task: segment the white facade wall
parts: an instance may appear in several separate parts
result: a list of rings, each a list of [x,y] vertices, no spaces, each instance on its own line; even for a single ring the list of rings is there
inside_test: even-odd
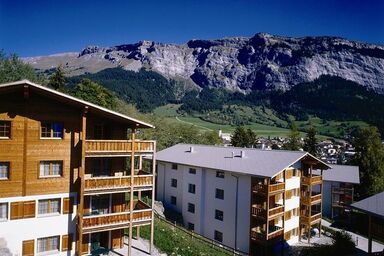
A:
[[[184,225],[188,228],[188,223],[194,223],[194,231],[210,239],[214,239],[215,229],[223,234],[223,244],[245,252],[249,252],[249,247],[251,191],[251,176],[247,175],[241,175],[237,173],[225,172],[224,178],[220,178],[216,177],[216,170],[207,169],[196,167],[182,165],[178,165],[178,170],[173,170],[171,163],[158,162],[157,200],[162,200],[166,207],[169,207],[183,214]],[[224,190],[224,200],[215,198],[216,188]],[[215,209],[223,211],[223,221],[215,219]],[[188,193],[189,184],[195,184],[196,190],[195,194]],[[193,203],[195,206],[195,213],[188,212],[188,203]],[[171,196],[177,197],[177,205],[173,206],[171,203]],[[177,179],[177,188],[173,188],[171,185],[172,178]],[[196,174],[189,174],[189,168],[196,168]]]
[[[4,221],[0,221],[0,240],[5,241],[7,247],[11,253],[11,255],[22,255],[22,243],[26,240],[35,240],[34,250],[35,248],[35,255],[46,255],[46,254],[37,254],[37,239],[40,238],[55,236],[60,236],[60,250],[56,252],[52,252],[52,255],[58,255],[62,256],[66,255],[75,255],[75,249],[76,219],[76,205],[73,206],[73,214],[62,214],[63,208],[63,198],[71,196],[76,197],[76,193],[62,193],[60,194],[55,194],[31,196],[19,197],[0,198],[0,203],[8,203],[8,220]],[[36,200],[36,208],[35,217],[31,218],[14,220],[10,220],[10,202],[30,201],[32,200]],[[61,198],[61,214],[56,214],[45,216],[38,216],[38,200],[43,199],[54,199],[56,198]],[[68,234],[72,234],[73,236],[72,251],[62,252],[61,237]]]

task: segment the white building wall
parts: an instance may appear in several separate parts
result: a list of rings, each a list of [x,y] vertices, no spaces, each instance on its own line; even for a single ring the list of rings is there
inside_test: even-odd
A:
[[[293,196],[289,199],[285,200],[284,211],[286,212],[296,208],[299,208],[300,206],[300,197],[298,196]]]
[[[19,197],[0,198],[0,203],[8,202],[8,220],[4,221],[0,221],[0,240],[4,238],[7,247],[10,251],[12,255],[22,255],[22,243],[26,240],[35,240],[34,250],[35,248],[35,255],[44,255],[37,253],[37,239],[39,238],[55,236],[60,236],[60,250],[52,255],[75,255],[75,250],[76,218],[76,205],[73,206],[73,214],[62,214],[63,206],[63,198],[71,196],[76,197],[76,193],[71,194],[67,193],[63,193],[61,194],[55,194],[31,196]],[[32,200],[36,200],[36,208],[35,217],[31,218],[14,220],[10,220],[10,202],[30,201]],[[55,198],[61,198],[61,214],[46,216],[38,216],[38,206],[37,201],[40,199],[53,199]],[[73,235],[72,252],[61,252],[61,239],[62,235],[66,235],[69,234]]]
[[[223,233],[223,244],[243,251],[248,252],[249,248],[251,184],[251,177],[247,175],[232,174],[238,176],[238,185],[237,180],[230,172],[225,172],[225,178],[220,178],[216,177],[216,170],[206,169],[190,166],[178,165],[178,170],[172,170],[172,164],[158,161],[157,194],[157,200],[163,200],[164,205],[182,213],[185,227],[187,227],[189,222],[194,224],[195,231],[208,238],[213,239],[215,230]],[[223,221],[215,219],[215,209],[224,211],[224,216]],[[216,188],[224,190],[224,200],[216,199]],[[188,190],[189,184],[195,184],[196,188],[195,194],[189,193]],[[176,196],[177,200],[177,206],[175,207],[170,204],[170,196]],[[188,212],[188,203],[195,203],[195,213]],[[171,187],[171,178],[177,179],[177,188]],[[196,168],[196,174],[189,174],[189,168]],[[238,207],[236,208],[236,197],[237,199]],[[237,208],[237,222],[236,219],[236,210]],[[237,228],[237,235],[234,233]]]

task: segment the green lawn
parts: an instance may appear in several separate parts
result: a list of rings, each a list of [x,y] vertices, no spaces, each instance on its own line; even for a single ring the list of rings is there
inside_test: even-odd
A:
[[[179,255],[188,256],[207,255],[218,255],[216,256],[233,255],[226,251],[216,246],[214,247],[210,244],[193,237],[188,231],[186,232],[174,227],[166,222],[162,221],[157,217],[155,217],[154,244],[162,253],[166,253],[169,255]],[[145,226],[140,228],[140,236],[145,239],[149,240],[150,236],[150,226]],[[136,236],[136,229],[133,229],[133,235]]]

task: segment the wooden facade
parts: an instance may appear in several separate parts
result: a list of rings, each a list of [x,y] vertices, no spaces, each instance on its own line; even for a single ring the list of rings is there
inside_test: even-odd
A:
[[[76,250],[78,255],[90,253],[89,242],[105,235],[93,235],[93,234],[107,231],[110,237],[105,241],[111,241],[107,248],[121,248],[124,244],[124,229],[129,229],[129,243],[132,238],[132,227],[151,224],[151,247],[153,243],[153,213],[155,170],[155,141],[146,141],[135,138],[136,129],[152,127],[145,123],[76,99],[27,81],[0,86],[0,121],[7,121],[10,125],[10,137],[0,137],[0,162],[9,163],[9,178],[0,180],[0,198],[18,197],[64,193],[77,193],[77,198],[64,198],[62,202],[63,206],[63,214],[73,213],[73,203],[77,204],[77,233],[61,237],[63,250],[70,250],[71,240],[76,241]],[[10,204],[10,220],[35,217],[36,201],[21,201]],[[26,240],[23,246],[23,255],[33,255],[34,244]],[[102,197],[109,199],[110,208],[104,210]],[[150,163],[143,167],[143,157],[151,158]],[[142,201],[142,193],[150,199],[148,204]],[[126,254],[131,255],[131,242]],[[98,211],[107,211],[103,214],[93,212]]]

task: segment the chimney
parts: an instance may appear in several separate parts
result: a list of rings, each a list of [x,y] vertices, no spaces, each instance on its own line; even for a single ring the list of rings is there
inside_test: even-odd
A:
[[[192,153],[194,152],[194,150],[193,146],[191,146],[189,152]]]
[[[242,150],[240,156],[241,158],[245,158],[245,151]]]
[[[232,158],[236,157],[235,156],[235,152],[232,151]]]

